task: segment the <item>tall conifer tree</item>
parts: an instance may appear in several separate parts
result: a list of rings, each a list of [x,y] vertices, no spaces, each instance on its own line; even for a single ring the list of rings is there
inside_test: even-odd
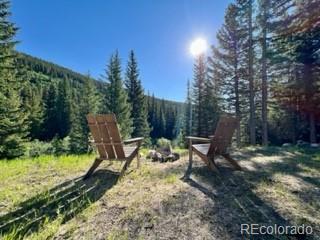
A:
[[[203,102],[203,113],[205,129],[205,136],[213,135],[219,118],[219,109],[217,100],[217,96],[215,94],[212,81],[213,80],[208,77],[206,77],[205,84],[204,83]]]
[[[115,54],[111,56],[110,61],[107,67],[106,74],[106,79],[108,83],[106,87],[105,103],[106,109],[104,110],[108,113],[113,113],[116,115],[118,122],[120,126],[120,130],[123,138],[125,138],[130,136],[132,132],[132,119],[130,118],[130,114],[131,108],[127,100],[127,94],[123,86],[121,75],[121,65],[119,56],[117,51]]]
[[[320,103],[319,64],[320,33],[319,16],[320,6],[318,1],[313,1],[309,0],[303,1],[290,1],[285,1],[287,7],[282,12],[282,23],[276,31],[278,42],[277,48],[278,58],[285,62],[290,66],[288,72],[288,80],[282,88],[278,89],[278,99],[284,104],[302,115],[308,120],[309,134],[309,142],[314,143],[317,139],[316,119],[320,117],[319,101]],[[282,69],[284,64],[279,64]]]
[[[43,102],[42,100],[41,89],[35,87],[29,84],[24,88],[22,96],[23,106],[23,107],[27,113],[27,121],[29,128],[29,137],[32,139],[37,139],[41,138],[43,132],[44,110]]]
[[[150,128],[148,123],[147,103],[145,97],[143,88],[141,82],[139,78],[139,73],[137,61],[133,50],[129,53],[129,58],[126,71],[125,84],[128,94],[128,101],[131,106],[131,116],[133,123],[133,128],[132,137],[143,137],[148,138],[150,133]]]
[[[250,144],[255,145],[256,143],[256,117],[255,94],[256,89],[254,78],[254,60],[255,56],[254,47],[254,34],[253,36],[254,28],[253,24],[254,20],[253,14],[254,8],[254,0],[239,0],[237,1],[239,8],[241,26],[244,31],[246,38],[246,44],[244,49],[241,49],[246,52],[247,71],[244,77],[248,82],[249,88],[249,136]]]
[[[204,116],[204,103],[204,95],[205,83],[207,75],[207,67],[205,57],[203,53],[202,55],[198,56],[195,63],[194,68],[194,76],[192,94],[193,104],[194,108],[193,110],[194,114],[193,123],[194,132],[197,136],[201,136],[205,137],[207,132],[206,129],[206,124]]]
[[[57,134],[58,134],[60,138],[62,138],[66,137],[69,133],[71,126],[71,113],[70,92],[70,84],[67,79],[64,79],[58,83],[57,92],[57,96],[55,110],[56,118],[57,130]]]
[[[45,110],[44,113],[44,122],[43,126],[44,130],[42,138],[42,140],[52,140],[58,132],[58,128],[57,121],[58,123],[56,111],[57,91],[56,87],[54,83],[51,83],[50,85],[45,91],[43,98]]]
[[[237,118],[241,120],[241,92],[243,92],[243,84],[241,81],[241,68],[243,68],[245,56],[241,52],[244,42],[241,32],[240,25],[238,21],[238,6],[234,4],[230,4],[226,11],[224,24],[217,33],[218,47],[213,47],[212,55],[209,59],[209,76],[214,82],[215,88],[219,90],[215,92],[221,96],[219,96],[221,104],[220,105],[224,111],[234,112]],[[240,146],[241,140],[240,121],[236,130],[236,136],[237,146]]]
[[[72,122],[70,134],[70,151],[73,153],[87,153],[90,146],[89,139],[89,130],[87,122],[86,117],[89,113],[91,114],[95,114],[99,111],[101,103],[96,87],[92,79],[89,74],[88,74],[84,82],[80,92],[80,97],[78,97],[78,101],[73,105],[74,112],[72,116]]]
[[[185,115],[184,119],[185,123],[185,129],[184,131],[186,136],[191,136],[192,134],[192,99],[190,86],[190,82],[188,79],[187,86],[187,98],[185,104]]]
[[[14,48],[16,43],[14,39],[17,29],[14,24],[9,21],[10,14],[9,9],[9,1],[0,0],[0,39],[0,57],[1,61],[0,68],[0,158],[10,158],[17,157],[23,154],[23,143],[27,134],[26,123],[25,125],[26,115],[25,113],[21,108],[20,90],[22,86],[19,80],[16,76],[15,63],[15,57]]]
[[[270,29],[270,18],[271,18],[270,14],[271,0],[259,0],[259,14],[258,19],[260,29],[261,59],[261,75],[262,83],[261,90],[262,100],[261,98],[262,104],[261,116],[262,122],[262,145],[268,145],[268,78],[268,44],[269,42],[267,36]]]

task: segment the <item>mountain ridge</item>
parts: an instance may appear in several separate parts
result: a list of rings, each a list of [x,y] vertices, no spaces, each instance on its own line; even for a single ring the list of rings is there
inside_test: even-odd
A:
[[[17,51],[17,65],[25,67],[29,70],[35,71],[35,72],[50,76],[54,78],[60,78],[71,79],[76,81],[83,82],[87,76],[81,73],[75,71],[71,69],[50,61],[37,57],[31,55],[23,52]],[[158,97],[155,96],[155,99],[159,101],[163,100],[168,103],[171,103],[179,105],[184,105],[184,103],[182,102],[172,100]],[[101,80],[91,77],[99,87],[103,87],[107,83]],[[148,97],[152,97],[150,95],[144,94]]]

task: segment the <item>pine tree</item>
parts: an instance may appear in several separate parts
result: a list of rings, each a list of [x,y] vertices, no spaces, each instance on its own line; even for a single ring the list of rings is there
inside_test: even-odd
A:
[[[72,119],[72,123],[70,132],[69,136],[70,138],[70,142],[69,151],[72,153],[76,154],[80,154],[88,152],[89,146],[88,142],[89,140],[89,134],[88,127],[84,125],[86,124],[87,125],[83,118],[84,118],[82,113],[81,112],[81,106],[74,104],[73,109]]]
[[[316,118],[320,115],[319,106],[320,96],[319,79],[319,59],[320,35],[319,18],[318,13],[320,9],[318,1],[305,0],[307,1],[294,1],[294,10],[291,8],[286,9],[286,13],[284,16],[284,22],[288,24],[277,31],[280,38],[280,50],[282,57],[288,61],[292,67],[293,73],[290,73],[293,77],[283,90],[282,100],[294,107],[304,114],[308,120],[309,130],[309,141],[312,143],[316,142]],[[296,90],[295,94],[292,97],[291,90]]]
[[[270,76],[268,79],[270,88],[269,95],[269,113],[270,122],[269,120],[270,129],[268,134],[270,142],[277,143],[292,141],[292,143],[296,143],[297,138],[299,134],[299,128],[302,124],[298,122],[298,111],[297,98],[296,94],[299,90],[296,85],[297,79],[297,67],[293,59],[289,58],[286,53],[288,49],[285,38],[283,34],[287,28],[289,23],[288,14],[289,10],[294,5],[292,0],[283,0],[279,1],[273,0],[269,3],[270,8],[269,11],[272,12],[272,18],[268,22],[269,37],[267,39],[267,44],[269,42],[267,55],[269,63],[268,68],[268,75]],[[290,99],[290,104],[286,101]]]
[[[99,112],[101,108],[101,96],[100,96],[96,87],[94,81],[91,77],[90,74],[87,74],[80,92],[81,92],[81,108],[84,115],[86,115],[90,113],[95,114]]]
[[[13,158],[22,155],[24,150],[23,144],[27,134],[26,123],[25,125],[26,116],[25,112],[21,109],[20,88],[20,84],[16,76],[15,65],[15,57],[14,48],[16,43],[13,39],[16,33],[17,29],[14,24],[9,21],[10,14],[9,9],[9,2],[4,0],[0,0],[0,24],[1,28],[0,31],[1,35],[0,48],[0,56],[1,60],[0,69],[0,158]]]
[[[89,130],[86,118],[87,114],[92,113],[90,114],[95,114],[99,111],[100,105],[100,99],[96,88],[92,79],[89,74],[88,74],[84,82],[80,92],[80,97],[78,97],[78,101],[73,106],[74,112],[72,116],[72,122],[70,134],[70,151],[73,153],[87,153],[90,146],[89,139]]]
[[[139,72],[136,58],[132,50],[129,55],[128,65],[127,66],[126,73],[125,84],[128,94],[128,101],[131,106],[131,118],[133,122],[133,128],[132,137],[143,137],[148,138],[150,133],[150,128],[148,124],[147,102],[145,98],[144,91],[139,78]]]
[[[204,55],[200,55],[196,60],[196,62],[194,66],[194,77],[192,93],[193,105],[194,106],[193,113],[194,119],[193,117],[193,122],[194,132],[197,136],[201,136],[205,137],[206,135],[206,125],[204,117],[204,92],[205,84],[207,73],[207,68],[206,64],[205,57]]]
[[[316,143],[317,139],[316,123],[316,119],[320,117],[320,76],[320,70],[319,66],[320,58],[319,50],[320,48],[320,21],[319,12],[320,10],[319,1],[306,0],[302,2],[298,1],[297,6],[297,13],[301,15],[293,24],[296,29],[294,38],[296,41],[294,50],[295,59],[298,63],[303,65],[303,72],[304,86],[303,90],[304,92],[305,104],[303,107],[303,111],[307,114],[309,123],[309,141],[312,143]]]
[[[157,125],[157,110],[155,101],[155,97],[153,93],[152,96],[150,98],[149,108],[148,113],[150,126],[152,126],[152,128],[150,134],[151,138],[154,139],[157,137],[158,126]]]
[[[70,87],[69,83],[67,79],[64,79],[58,83],[57,90],[57,96],[55,108],[56,119],[57,129],[57,133],[60,138],[62,138],[66,137],[69,133],[71,125],[71,115],[70,94]]]
[[[261,71],[262,87],[261,85],[262,93],[262,111],[261,109],[262,117],[261,115],[262,123],[262,145],[268,145],[268,81],[267,76],[268,78],[267,60],[268,52],[267,54],[268,48],[268,42],[267,35],[270,30],[270,8],[271,0],[259,0],[259,24],[261,31],[261,36],[260,40],[261,48]]]
[[[186,136],[191,136],[192,134],[192,101],[190,85],[190,81],[188,79],[187,86],[187,98],[185,104],[185,115],[184,119],[185,125],[185,129],[184,131]]]
[[[290,127],[290,134],[283,134],[282,137],[287,141],[289,135],[292,142],[301,139],[312,142],[316,142],[317,130],[317,119],[320,115],[319,106],[320,99],[319,78],[319,53],[319,33],[320,35],[318,11],[320,10],[318,1],[306,1],[285,0],[281,1],[271,1],[272,13],[276,18],[272,25],[274,27],[271,44],[272,48],[272,54],[270,54],[270,59],[272,74],[271,88],[273,108],[281,108],[283,115],[280,124],[285,125],[284,129]],[[307,136],[306,131],[309,131],[309,139]]]
[[[130,113],[131,109],[129,104],[127,101],[127,94],[123,86],[123,83],[121,77],[121,66],[120,59],[117,52],[111,56],[109,64],[106,71],[106,79],[108,83],[105,96],[105,105],[106,107],[105,112],[109,113],[113,113],[116,115],[118,122],[120,126],[120,130],[122,137],[126,138],[130,136],[132,132],[132,121],[130,117]]]
[[[43,130],[42,131],[43,126],[44,116],[44,106],[43,106],[41,90],[29,84],[24,89],[22,95],[23,108],[27,111],[27,122],[29,126],[29,137],[32,139],[37,139],[41,138]]]
[[[164,132],[164,137],[168,139],[173,140],[177,135],[176,131],[177,115],[177,109],[176,109],[173,107],[168,107],[170,108],[166,108],[165,112],[165,116],[166,122]]]
[[[215,95],[213,84],[211,79],[207,77],[205,81],[204,88],[203,97],[203,101],[204,105],[203,114],[205,126],[205,136],[213,135],[219,118],[219,110],[217,101],[217,97]]]
[[[249,85],[249,134],[250,144],[255,145],[256,143],[256,117],[255,94],[254,73],[253,68],[255,55],[254,48],[254,39],[253,33],[254,29],[253,22],[253,0],[238,0],[239,11],[240,15],[239,17],[241,20],[242,25],[242,29],[246,30],[246,34],[245,34],[247,38],[245,50],[247,55],[246,62],[247,60],[247,68],[248,70],[246,75],[246,79]]]
[[[223,110],[229,112],[234,112],[237,118],[241,120],[242,107],[243,101],[242,103],[241,93],[243,90],[242,72],[245,57],[241,50],[243,48],[244,40],[238,19],[239,10],[238,6],[234,4],[230,4],[226,11],[224,24],[218,32],[217,34],[218,44],[218,48],[212,47],[212,55],[209,59],[209,75],[214,83],[214,88],[219,89],[214,91],[219,95],[220,105]],[[240,122],[236,129],[236,136],[237,146],[239,147],[241,143],[241,135]]]
[[[58,131],[58,127],[57,122],[58,122],[57,117],[56,110],[57,92],[56,87],[54,83],[51,83],[48,89],[46,89],[43,98],[45,108],[44,115],[44,122],[43,127],[44,125],[44,130],[43,135],[41,140],[51,140],[54,138]]]
[[[167,123],[166,120],[165,107],[165,103],[163,98],[157,112],[157,138],[164,137],[165,137],[166,131],[166,127]]]

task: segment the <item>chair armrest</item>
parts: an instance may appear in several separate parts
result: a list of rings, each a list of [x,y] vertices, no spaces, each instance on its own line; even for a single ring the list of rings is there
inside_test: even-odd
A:
[[[192,142],[193,141],[205,142],[209,142],[212,140],[208,138],[195,137],[193,136],[186,136],[185,138],[190,141]]]
[[[135,138],[124,140],[123,143],[125,144],[129,144],[137,142],[142,142],[144,138],[142,137],[137,137],[139,138]]]

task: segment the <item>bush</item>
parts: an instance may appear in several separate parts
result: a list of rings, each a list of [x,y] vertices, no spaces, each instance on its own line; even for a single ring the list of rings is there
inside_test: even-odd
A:
[[[68,137],[63,138],[65,139],[60,139],[56,137],[55,136],[51,143],[52,147],[52,154],[56,155],[60,155],[69,153],[70,149],[70,138]]]
[[[186,142],[184,138],[184,136],[182,132],[180,132],[177,137],[177,138],[172,141],[173,148],[186,148]]]
[[[60,155],[69,153],[69,141],[70,143],[69,137],[67,137],[63,139],[59,139],[56,137],[50,142],[45,142],[37,140],[33,140],[33,141],[26,144],[26,149],[25,156],[28,157],[37,157],[41,155],[49,155],[53,154],[56,155]]]
[[[163,149],[172,147],[171,146],[171,141],[165,138],[161,138],[159,139],[158,139],[156,144],[157,146],[157,148],[161,148]]]
[[[145,137],[147,138],[144,138],[142,146],[146,148],[150,148],[152,146],[152,142],[150,137]]]
[[[25,152],[26,157],[37,157],[41,155],[51,154],[53,151],[51,143],[47,142],[42,142],[38,140],[33,140],[33,141],[26,144],[26,154]]]

